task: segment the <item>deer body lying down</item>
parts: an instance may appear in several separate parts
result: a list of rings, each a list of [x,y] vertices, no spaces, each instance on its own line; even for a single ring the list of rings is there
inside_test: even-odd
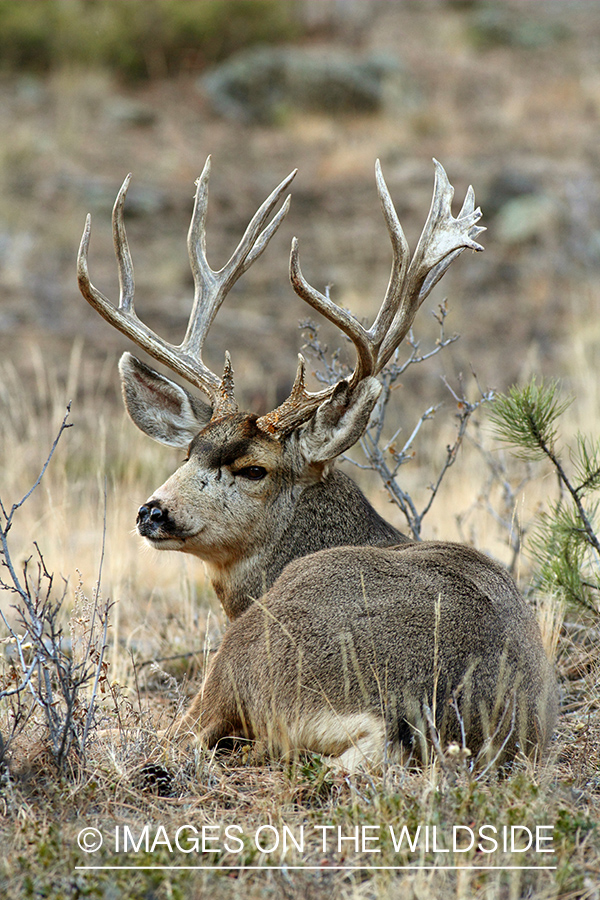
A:
[[[439,163],[430,215],[412,259],[379,168],[376,181],[395,256],[387,294],[373,327],[368,330],[305,281],[299,269],[297,245],[292,248],[291,277],[296,293],[338,325],[354,342],[358,360],[352,376],[315,394],[306,391],[302,358],[290,397],[276,410],[261,417],[237,411],[228,356],[222,378],[207,370],[200,356],[207,331],[230,286],[263,250],[287,211],[289,197],[269,224],[267,220],[293,175],[281,183],[255,215],[230,262],[217,273],[206,262],[204,232],[209,164],[199,181],[188,243],[197,292],[186,336],[180,347],[169,345],[140,322],[133,309],[133,274],[122,218],[127,181],[116,200],[113,224],[121,284],[121,300],[117,309],[90,283],[87,273],[88,221],[80,249],[79,280],[84,297],[107,319],[155,357],[208,395],[208,405],[126,352],[119,363],[125,402],[133,421],[155,440],[187,450],[187,459],[138,511],[138,531],[153,547],[188,552],[203,560],[230,623],[198,695],[176,730],[195,734],[207,748],[232,735],[258,740],[278,755],[304,749],[327,754],[349,770],[362,762],[427,757],[431,743],[444,749],[452,741],[467,748],[481,764],[544,751],[556,716],[556,690],[535,617],[505,570],[470,547],[450,543],[410,541],[378,515],[351,479],[334,468],[335,459],[361,437],[381,389],[377,376],[407,333],[419,306],[453,259],[467,247],[477,250],[478,216],[471,189],[457,220],[450,213],[452,190]]]

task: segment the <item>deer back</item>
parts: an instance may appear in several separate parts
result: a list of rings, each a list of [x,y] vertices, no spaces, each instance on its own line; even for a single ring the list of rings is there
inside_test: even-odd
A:
[[[519,752],[536,755],[546,750],[557,712],[556,687],[535,617],[505,570],[473,549],[461,545],[433,542],[406,542],[394,547],[346,547],[324,550],[292,562],[268,591],[229,627],[200,692],[179,728],[194,731],[208,747],[232,733],[259,741],[278,756],[299,748],[318,749],[351,770],[364,759],[377,764],[387,761],[428,760],[432,745],[444,753],[451,744],[471,754],[476,765],[501,764]]]

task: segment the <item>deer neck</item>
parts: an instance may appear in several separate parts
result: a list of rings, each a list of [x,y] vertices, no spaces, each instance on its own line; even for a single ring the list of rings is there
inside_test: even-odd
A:
[[[262,546],[229,566],[208,565],[208,573],[216,593],[228,618],[234,620],[270,588],[286,566],[294,560],[324,549],[341,546],[390,545],[407,541],[406,537],[378,514],[352,479],[333,468],[320,482],[307,487],[299,494],[288,516],[281,517],[266,546]]]

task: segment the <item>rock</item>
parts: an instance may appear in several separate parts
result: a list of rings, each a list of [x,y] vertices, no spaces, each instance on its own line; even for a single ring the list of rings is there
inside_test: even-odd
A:
[[[493,179],[482,197],[481,204],[487,218],[496,216],[507,202],[520,197],[533,195],[541,191],[541,181],[538,176],[518,168],[508,167],[502,169]]]
[[[108,100],[104,106],[104,111],[108,120],[120,125],[136,127],[148,127],[154,125],[157,119],[157,111],[147,104],[120,97],[115,97]]]
[[[559,219],[559,209],[558,204],[553,198],[541,193],[515,198],[504,204],[499,211],[495,223],[495,236],[503,244],[516,244],[530,241],[541,236],[554,228]]]
[[[523,15],[521,8],[500,3],[483,3],[474,5],[475,13],[471,22],[470,32],[473,43],[480,47],[506,46],[528,50],[547,48],[569,37],[569,28],[565,22],[554,18],[542,18],[539,14],[529,17]]]
[[[232,121],[251,123],[273,124],[292,111],[312,111],[330,113],[375,112],[383,106],[387,81],[401,78],[402,70],[398,59],[386,54],[374,54],[363,58],[340,52],[323,54],[322,49],[279,47],[265,47],[240,52],[199,79],[199,88],[208,99],[216,113]]]

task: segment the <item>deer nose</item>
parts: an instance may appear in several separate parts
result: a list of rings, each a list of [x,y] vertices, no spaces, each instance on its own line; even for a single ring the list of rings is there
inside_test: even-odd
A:
[[[162,508],[159,501],[150,500],[138,509],[137,520],[137,525],[152,524],[159,525],[165,523],[168,517],[168,511]]]

